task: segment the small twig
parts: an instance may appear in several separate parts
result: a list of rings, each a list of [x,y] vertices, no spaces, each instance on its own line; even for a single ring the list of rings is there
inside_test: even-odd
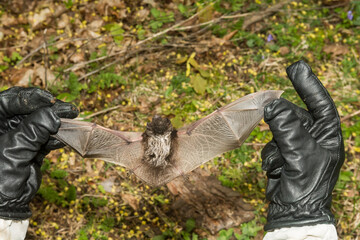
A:
[[[102,198],[105,196],[103,195],[97,195],[89,194],[86,194],[82,195],[78,198],[81,199],[85,197],[89,197]]]
[[[267,144],[265,143],[244,143],[244,145],[249,146],[264,146]]]
[[[0,48],[0,51],[5,51],[11,48],[19,48],[24,47],[27,45],[23,44],[22,45],[10,46],[2,48]]]
[[[360,110],[359,110],[357,111],[356,111],[348,115],[341,118],[341,122],[343,122],[357,115],[360,115]]]
[[[102,110],[91,114],[86,116],[87,117],[82,117],[84,118],[80,117],[76,118],[76,120],[86,120],[99,115],[112,111],[113,111],[122,107],[123,106],[120,105],[116,106],[105,109]]]
[[[32,51],[18,62],[16,65],[19,66],[29,58],[32,57],[32,56],[43,48],[44,48],[45,43],[44,45],[44,43],[42,44],[38,47]]]
[[[359,65],[360,65],[360,60],[357,59],[359,58],[357,53],[355,52],[354,48],[351,48],[352,53],[354,57],[354,58]]]
[[[242,13],[244,14],[230,15],[224,15],[218,18],[214,19],[211,20],[206,22],[194,25],[188,26],[183,27],[175,29],[178,31],[187,30],[194,28],[200,27],[202,26],[209,25],[217,23],[222,20],[225,19],[230,19],[239,18],[247,16],[254,14],[255,13]]]
[[[169,28],[162,31],[153,35],[148,38],[141,41],[134,45],[140,45],[151,40],[167,33],[176,29],[181,26],[197,17],[197,16],[201,14],[207,10],[209,9],[206,7],[200,11],[189,18],[185,20],[180,22],[180,23],[174,25]]]
[[[121,58],[117,59],[116,60],[101,67],[86,74],[79,78],[78,81],[84,80],[83,79],[88,77],[96,73],[113,65],[117,63],[123,59]]]
[[[48,50],[47,46],[46,35],[47,29],[45,29],[43,33],[44,42],[43,47],[44,45],[44,53],[43,58],[44,56],[44,70],[45,74],[44,79],[45,79],[44,86],[45,90],[47,90],[47,68],[49,67],[48,56]]]
[[[259,21],[260,21],[266,17],[272,15],[281,10],[282,7],[290,2],[291,2],[291,0],[288,0],[281,2],[270,7],[265,10],[266,11],[259,12],[253,15],[251,18],[245,19],[242,28],[243,30],[250,26],[251,25]]]

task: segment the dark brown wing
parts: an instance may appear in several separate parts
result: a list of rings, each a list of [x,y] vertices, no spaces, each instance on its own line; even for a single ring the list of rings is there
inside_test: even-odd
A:
[[[144,150],[141,142],[142,138],[142,133],[138,132],[126,132],[111,130],[95,124],[86,122],[68,119],[61,119],[61,127],[55,137],[62,142],[76,150],[82,157],[89,158],[96,158],[132,169],[136,168],[141,162]]]
[[[159,169],[158,172],[147,170],[149,169],[145,164],[134,171],[138,176],[145,177],[155,185],[160,185],[165,184],[177,176],[185,174],[193,170],[202,164],[225,152],[238,148],[243,143],[263,117],[264,106],[271,101],[280,97],[283,91],[262,91],[248,95],[233,102],[219,109],[202,119],[186,127],[179,130],[177,136],[177,144],[173,159],[170,165],[163,169]]]

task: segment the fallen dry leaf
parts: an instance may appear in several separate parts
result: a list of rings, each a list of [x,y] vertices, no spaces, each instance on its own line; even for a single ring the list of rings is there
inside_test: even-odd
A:
[[[100,160],[101,161],[96,161],[95,166],[96,164],[96,169],[99,173],[100,172],[105,164],[105,162]]]
[[[289,47],[285,46],[283,46],[279,48],[280,55],[283,55],[281,56],[287,55],[290,51]]]
[[[130,194],[122,193],[121,196],[122,200],[126,203],[129,204],[136,212],[139,208],[139,200],[134,196]]]
[[[43,66],[38,66],[35,71],[35,75],[41,79],[41,81],[45,87],[45,85],[46,80],[48,84],[52,84],[56,78],[55,76],[50,69],[47,69],[45,72],[45,67]],[[46,71],[46,76],[45,74]]]
[[[94,170],[92,168],[92,161],[88,160],[90,161],[85,161],[85,167],[86,171],[88,174],[88,175],[92,176],[96,175],[94,174]]]
[[[39,27],[40,25],[41,24],[51,16],[51,12],[49,8],[45,8],[40,11],[40,13],[36,13],[32,16],[29,16],[29,23],[30,23],[32,28],[35,29]]]
[[[115,185],[115,181],[116,177],[115,176],[111,176],[113,177],[110,177],[101,182],[100,185],[103,186],[103,187],[106,192],[113,193],[113,188]],[[117,192],[119,191],[114,191]]]
[[[70,61],[74,63],[78,63],[84,61],[84,57],[85,57],[83,52],[77,52],[70,57]]]
[[[5,10],[9,11],[9,10],[14,13],[17,14],[25,13],[23,12],[30,10],[28,9],[33,9],[34,5],[36,5],[38,1],[28,0],[12,0],[7,2],[12,3],[10,4],[5,5],[7,9]],[[7,1],[2,1],[2,2],[6,2]]]
[[[55,45],[58,50],[62,50],[67,48],[65,47],[68,46],[70,42],[65,40],[60,40],[62,41],[57,41],[55,44]]]
[[[220,45],[220,46],[224,45],[228,45],[232,44],[232,42],[225,39],[214,37],[216,36],[212,36],[210,44],[211,46]]]
[[[103,20],[99,19],[100,20],[95,20],[91,22],[88,26],[88,29],[94,31],[99,31],[102,26],[103,26],[104,22]]]
[[[153,0],[143,0],[143,4],[144,3],[151,5],[151,7],[156,8],[157,7],[157,3]]]
[[[1,16],[0,21],[3,26],[4,26],[8,27],[14,25],[18,23],[16,18],[13,16],[6,13],[5,13]]]
[[[328,54],[332,54],[334,56],[340,55],[344,55],[348,53],[349,51],[348,46],[344,45],[335,44],[332,44],[324,46],[323,51]]]
[[[14,85],[18,86],[27,87],[29,86],[29,84],[33,78],[34,70],[25,68],[24,68],[17,70],[13,75],[11,79]]]
[[[149,10],[145,8],[141,10],[139,10],[136,14],[137,21],[138,19],[141,23],[142,22],[146,19],[149,14]]]
[[[227,34],[223,37],[223,40],[230,40],[238,31],[239,30],[235,30]]]
[[[61,15],[60,18],[57,23],[58,28],[62,29],[66,27],[69,24],[70,20],[67,14],[65,14],[65,13]]]
[[[123,1],[119,0],[100,0],[97,5],[96,8],[99,12],[102,16],[108,8],[126,9],[125,3]]]

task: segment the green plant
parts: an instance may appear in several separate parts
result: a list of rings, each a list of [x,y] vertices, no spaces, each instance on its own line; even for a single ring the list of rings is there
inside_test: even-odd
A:
[[[74,4],[72,0],[63,0],[63,4],[64,3],[66,8],[69,9],[74,5],[72,4]]]
[[[155,32],[165,24],[170,22],[174,22],[174,14],[173,12],[169,12],[167,13],[159,10],[155,8],[153,8],[150,10],[152,17],[153,15],[154,20],[151,20],[149,24],[153,32]]]
[[[64,92],[56,96],[60,99],[64,99],[67,101],[72,101],[79,97],[81,92],[83,89],[87,89],[87,85],[85,83],[81,83],[78,81],[78,77],[74,74],[76,73],[71,72],[69,75],[68,79],[65,82],[65,86],[68,88],[69,92]]]
[[[13,51],[10,57],[5,56],[3,57],[3,61],[11,65],[16,65],[18,61],[20,61],[22,58],[20,54],[18,52],[14,51],[14,53]],[[3,67],[0,69],[4,70],[7,69]]]
[[[121,23],[111,23],[104,26],[104,27],[110,34],[113,38],[114,42],[118,45],[121,45],[121,43],[124,37],[123,36],[124,30]]]
[[[249,221],[251,222],[241,224],[241,230],[242,234],[236,234],[235,232],[235,236],[237,240],[250,240],[254,237],[257,236],[259,230],[260,231],[262,228],[262,226],[257,225],[256,221],[252,220],[254,221]]]

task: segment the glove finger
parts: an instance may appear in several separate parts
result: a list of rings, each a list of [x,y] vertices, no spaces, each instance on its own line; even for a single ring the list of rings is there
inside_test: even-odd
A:
[[[54,138],[55,137],[50,136],[49,140],[43,147],[43,149],[47,151],[51,151],[57,149],[65,147],[65,144]]]
[[[74,118],[78,116],[79,112],[78,110],[73,104],[69,103],[63,102],[60,100],[56,99],[55,103],[51,108],[58,117],[63,118]],[[17,115],[13,117],[2,121],[0,121],[0,134],[6,133],[8,131],[12,129],[15,129],[20,123],[27,115]],[[52,143],[49,145],[53,146],[58,145],[58,147],[52,148],[52,150],[54,149],[63,147],[65,145],[59,145],[59,142],[55,143],[57,144]]]
[[[281,154],[284,159],[291,159],[296,155],[300,156],[301,152],[304,151],[304,144],[316,145],[315,141],[305,128],[303,124],[294,111],[292,106],[289,102],[284,99],[278,99],[265,106],[264,111],[264,120],[268,123],[273,135],[274,140],[279,148]]]
[[[0,135],[1,135],[11,130],[16,128],[26,116],[27,115],[18,115],[8,119],[0,120]]]
[[[339,126],[335,129],[337,132],[340,126],[340,121],[338,113],[335,105],[332,99],[327,91],[320,81],[315,75],[309,65],[302,61],[298,61],[287,68],[286,71],[294,87],[298,93],[301,98],[307,106],[308,110],[315,120],[315,121],[322,120],[329,123],[333,123],[334,127]]]
[[[280,172],[277,169],[281,167],[284,163],[285,162],[275,141],[273,139],[268,143],[266,144],[261,153],[262,161],[262,168],[263,170],[269,172],[266,174],[275,175]],[[294,112],[298,118],[299,118],[306,130],[309,130],[313,123],[314,122],[310,114],[304,109],[284,99],[282,99],[282,101],[286,101],[289,106]]]
[[[309,129],[313,126],[314,122],[314,120],[310,113],[306,110],[290,102],[285,99],[284,99],[292,110],[293,110],[296,115],[300,120],[305,128],[305,129],[309,131]]]
[[[55,104],[51,107],[54,112],[58,117],[63,118],[72,118],[72,119],[77,117],[79,113],[78,109],[74,105],[70,103],[64,102],[58,99],[57,98]]]
[[[282,166],[284,164],[284,160],[281,155],[280,151],[273,138],[271,141],[267,143],[261,152],[262,166],[261,166],[264,171],[271,171],[277,168]]]
[[[78,116],[79,112],[77,108],[72,104],[70,103],[64,102],[58,99],[57,98],[55,103],[51,108],[58,117],[63,118],[75,118]],[[61,142],[53,137],[50,137],[49,141],[46,144],[43,148],[44,149],[48,151],[54,150],[60,148],[62,148],[66,145]]]
[[[29,167],[34,158],[38,153],[43,145],[48,141],[51,134],[55,134],[60,126],[60,120],[53,112],[50,107],[39,109],[31,114],[21,122],[17,128],[8,132],[0,136],[0,142],[2,143],[0,155],[2,161],[0,161],[0,183],[0,192],[9,197],[15,198],[22,194],[24,184],[30,175],[30,169]]]
[[[39,109],[44,107],[51,106],[55,103],[55,99],[52,94],[44,90],[36,88],[31,88],[13,87],[9,89],[0,93],[0,115],[2,119],[11,118],[15,116],[20,115],[29,114]]]
[[[271,141],[267,143],[261,152],[262,164],[262,168],[264,171],[271,172],[276,169],[280,167],[284,164],[284,160],[282,156],[281,155],[280,151],[274,140],[272,139]]]

